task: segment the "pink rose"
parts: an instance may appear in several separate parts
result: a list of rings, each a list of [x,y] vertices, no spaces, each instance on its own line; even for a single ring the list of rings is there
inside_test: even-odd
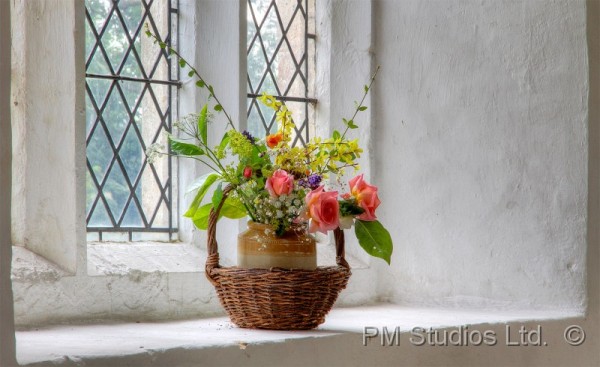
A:
[[[335,230],[339,225],[339,204],[337,199],[338,193],[337,191],[324,192],[324,186],[319,186],[318,188],[312,191],[306,196],[305,200],[307,207],[307,212],[304,216],[304,219],[311,219],[309,228],[309,232],[313,233],[319,231],[326,234],[328,230]]]
[[[294,185],[294,177],[285,171],[280,169],[274,172],[272,176],[267,179],[266,182],[265,187],[269,193],[273,197],[277,197],[284,194],[289,194],[293,191]]]
[[[351,195],[355,197],[359,206],[366,211],[357,217],[358,219],[366,221],[372,221],[376,220],[375,211],[380,204],[380,201],[377,193],[378,189],[376,186],[370,185],[363,179],[363,174],[362,174],[355,177],[349,181]]]

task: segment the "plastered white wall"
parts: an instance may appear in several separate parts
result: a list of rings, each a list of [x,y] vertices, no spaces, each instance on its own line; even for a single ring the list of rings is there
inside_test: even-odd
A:
[[[449,305],[489,305],[497,307],[581,308],[585,306],[585,256],[586,248],[588,69],[586,35],[586,1],[374,1],[375,57],[383,69],[375,87],[374,143],[375,153],[374,182],[379,185],[383,203],[381,217],[386,219],[396,246],[391,269],[382,269],[382,279],[387,279],[393,302]]]
[[[196,66],[201,75],[212,85],[217,96],[238,128],[245,127],[246,111],[246,74],[241,70],[246,70],[245,57],[246,23],[239,21],[245,19],[245,3],[237,1],[199,1],[183,0],[179,2],[180,10],[179,46],[181,53],[191,64]],[[207,101],[206,89],[196,88],[196,79],[188,77],[186,69],[180,73],[183,85],[179,92],[180,100],[179,106],[181,117],[191,113],[197,113]],[[226,220],[220,221],[217,231],[220,255],[223,261],[235,263],[235,247],[237,242],[238,222]],[[198,177],[208,172],[206,166],[181,159],[178,173],[179,179],[180,202],[182,202],[182,214],[193,199],[193,195],[184,195],[190,184]],[[192,222],[186,218],[180,218],[180,239],[186,242],[195,244],[205,248],[206,232],[193,229]],[[214,118],[209,131],[209,143],[217,145],[226,130],[227,121],[223,113],[214,113]],[[214,106],[213,101],[209,101],[209,106]]]
[[[362,96],[364,84],[368,82],[373,71],[371,19],[372,2],[362,0],[340,1],[325,0],[316,2],[315,16],[316,26],[316,98],[318,102],[316,106],[316,136],[331,136],[334,130],[344,131],[343,118],[350,119],[354,111],[354,101],[358,101]],[[372,303],[379,300],[378,288],[372,284],[378,284],[378,273],[372,265],[375,261],[360,247],[352,230],[346,230],[345,248],[347,257],[361,262],[361,269],[357,270],[354,266],[353,275],[350,279],[348,290],[341,293],[338,304],[354,305]],[[369,181],[371,177],[371,149],[372,143],[370,109],[357,115],[356,122],[359,128],[348,133],[350,138],[359,138],[364,151],[360,159],[361,171]],[[371,94],[365,98],[364,104],[371,108]],[[349,170],[345,181],[352,177],[353,172]],[[329,240],[333,243],[332,235]],[[326,249],[320,248],[321,253]]]
[[[12,17],[13,44],[12,76],[13,148],[13,204],[12,208],[13,242],[31,249],[58,264],[71,273],[76,272],[78,263],[85,268],[82,248],[85,244],[85,154],[85,135],[84,74],[83,1],[50,0],[46,1],[14,1]]]

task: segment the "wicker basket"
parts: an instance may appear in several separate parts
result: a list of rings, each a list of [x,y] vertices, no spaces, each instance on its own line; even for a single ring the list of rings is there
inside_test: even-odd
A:
[[[250,328],[288,330],[303,330],[315,328],[324,321],[325,317],[335,302],[341,290],[345,288],[351,273],[350,268],[344,257],[344,235],[341,229],[334,230],[337,266],[319,267],[315,270],[294,270],[276,268],[268,269],[246,269],[235,267],[220,267],[219,262],[218,247],[216,239],[216,229],[218,214],[223,204],[223,200],[215,211],[211,211],[208,227],[208,256],[206,264],[206,276],[215,287],[221,303],[234,323],[239,327]],[[224,200],[230,188],[224,189]]]

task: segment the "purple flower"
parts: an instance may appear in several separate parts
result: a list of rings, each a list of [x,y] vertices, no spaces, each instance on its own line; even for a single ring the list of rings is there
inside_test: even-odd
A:
[[[309,188],[312,190],[314,190],[319,187],[322,180],[322,179],[321,175],[317,174],[312,174],[307,177],[300,180],[299,181],[299,185],[303,187]]]
[[[243,135],[253,144],[255,144],[255,138],[246,130],[245,129],[242,133],[242,135]]]

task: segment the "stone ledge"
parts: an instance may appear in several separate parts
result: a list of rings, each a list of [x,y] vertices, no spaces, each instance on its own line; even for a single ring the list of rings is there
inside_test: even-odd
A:
[[[182,243],[138,242],[125,243],[121,242],[89,242],[87,246],[87,276],[101,276],[128,275],[132,273],[200,273],[204,271],[204,265],[206,257],[206,251],[190,244]],[[12,273],[12,279],[20,282],[48,280],[46,281],[55,281],[63,277],[74,276],[53,263],[22,246],[13,246]],[[319,243],[318,261],[319,265],[330,265],[335,263],[335,252],[333,247],[323,243]],[[353,269],[364,269],[369,268],[366,264],[351,256],[347,256],[348,261]],[[222,262],[224,266],[230,266],[235,261],[229,256],[223,256]]]
[[[206,256],[206,251],[186,243],[165,243],[147,242],[125,243],[88,243],[87,250],[88,259],[87,266],[89,276],[122,275],[128,274],[132,271],[149,272],[197,273],[204,270],[204,260]]]
[[[116,243],[88,244],[88,272],[83,274],[69,274],[54,264],[23,247],[13,246],[12,274],[15,310],[15,321],[18,326],[40,326],[49,324],[103,322],[107,320],[150,322],[160,320],[176,320],[223,315],[213,287],[204,276],[205,251],[196,247],[181,243],[167,243],[147,242],[143,243]],[[371,270],[354,258],[348,257],[348,261],[353,265],[353,276],[347,288],[338,299],[338,305],[353,306],[366,304],[373,299],[372,278]],[[319,257],[319,264],[335,264],[335,256],[332,246],[323,245]]]
[[[33,282],[44,281],[55,281],[63,277],[71,276],[71,274],[62,269],[55,264],[36,254],[21,246],[12,246],[12,256],[11,277],[13,281],[29,281]]]
[[[52,365],[84,366],[95,365],[117,365],[123,361],[136,366],[154,365],[161,355],[179,354],[183,355],[196,351],[216,348],[237,347],[242,351],[251,346],[287,342],[294,340],[317,338],[329,338],[349,334],[361,334],[366,326],[380,327],[387,326],[390,331],[397,327],[404,332],[418,326],[425,328],[440,328],[464,325],[476,325],[543,320],[556,320],[568,318],[581,317],[579,313],[567,310],[531,311],[458,310],[446,309],[429,309],[383,304],[365,307],[334,309],[328,316],[326,322],[314,331],[281,331],[253,330],[237,328],[225,317],[161,323],[135,323],[65,326],[58,326],[17,332],[17,353],[20,364],[35,366]],[[356,336],[356,345],[360,346],[360,336]],[[194,365],[189,360],[186,365]]]

